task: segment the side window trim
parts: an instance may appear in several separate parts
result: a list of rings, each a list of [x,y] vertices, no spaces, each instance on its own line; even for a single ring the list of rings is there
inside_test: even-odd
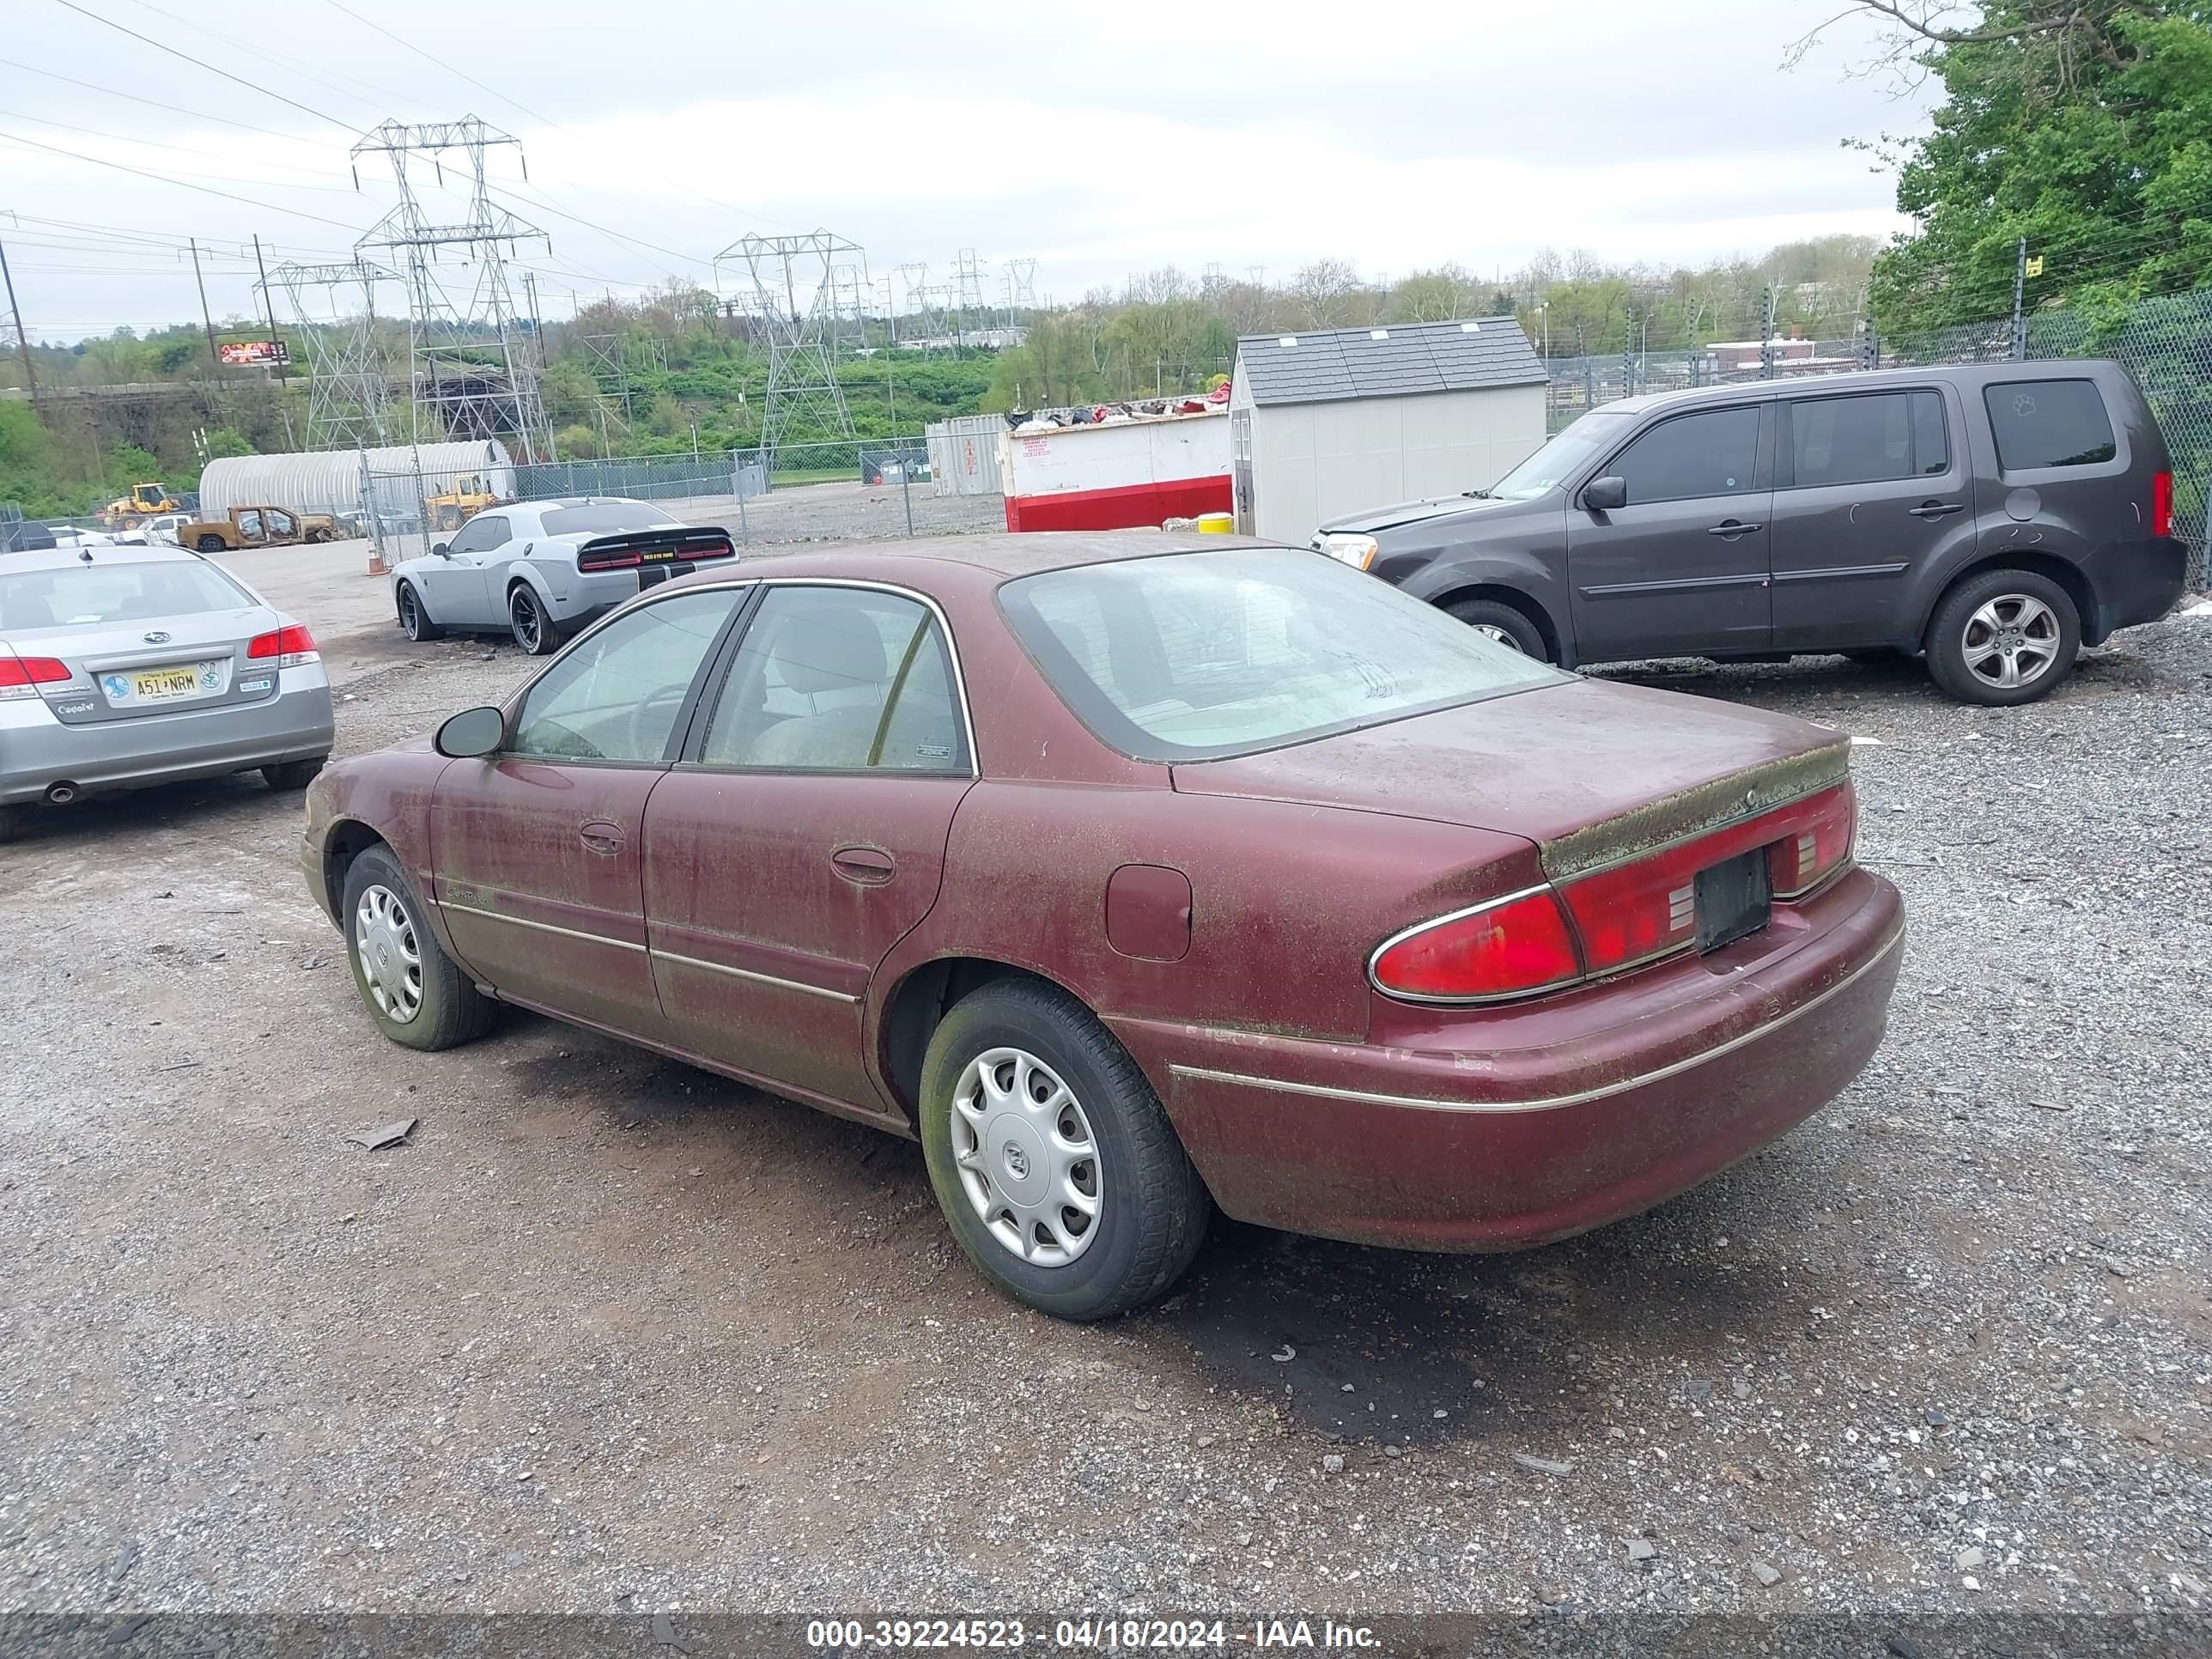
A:
[[[574,767],[666,770],[675,764],[697,712],[710,672],[735,635],[738,623],[757,605],[762,584],[757,583],[731,609],[695,672],[659,758],[641,760],[592,757],[545,756],[520,752],[513,748],[520,714],[532,692],[580,647],[618,621],[693,592],[721,591],[720,586],[702,590],[678,590],[636,608],[611,614],[572,639],[503,704],[507,728],[500,748],[489,758]]]
[[[697,689],[686,738],[673,763],[683,769],[736,774],[764,769],[707,761],[702,756],[714,699],[703,692],[703,685],[712,685],[717,696],[724,687],[755,617],[771,589],[794,587],[848,588],[888,594],[915,602],[930,614],[943,645],[955,693],[955,712],[967,765],[939,771],[902,769],[884,775],[981,777],[980,757],[959,651],[948,618],[934,598],[924,592],[889,582],[845,578],[793,577],[757,581],[754,593],[742,608],[744,628],[732,630],[714,654],[708,677]],[[775,769],[780,775],[794,775],[815,772],[815,769]],[[821,775],[854,775],[848,769],[832,769]],[[917,634],[909,659],[929,630]],[[902,689],[905,664],[902,664],[897,686]],[[896,705],[887,699],[886,710]]]

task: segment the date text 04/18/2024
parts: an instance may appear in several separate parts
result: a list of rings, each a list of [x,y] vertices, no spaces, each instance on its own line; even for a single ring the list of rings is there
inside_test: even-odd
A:
[[[1361,1650],[1376,1649],[1380,1640],[1371,1627],[1327,1620],[1256,1619],[1243,1625],[1222,1620],[1084,1617],[1030,1626],[1020,1620],[973,1619],[829,1620],[808,1621],[806,1644],[816,1650],[1011,1650],[1036,1645],[1066,1651],[1169,1651],[1214,1649]]]

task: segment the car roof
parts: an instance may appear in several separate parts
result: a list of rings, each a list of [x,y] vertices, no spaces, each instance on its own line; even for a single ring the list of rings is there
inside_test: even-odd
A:
[[[801,550],[744,549],[738,575],[896,578],[902,562],[909,568],[919,560],[1005,580],[1075,567],[1236,547],[1278,547],[1283,544],[1243,537],[1138,530],[1123,532],[992,533],[813,546]],[[731,571],[700,572],[729,580]]]

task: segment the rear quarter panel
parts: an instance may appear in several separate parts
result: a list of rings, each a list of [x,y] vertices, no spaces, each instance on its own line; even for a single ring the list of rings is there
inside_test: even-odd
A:
[[[1535,848],[1522,838],[1444,823],[1321,806],[1180,794],[1169,788],[983,781],[968,793],[953,823],[941,896],[928,916],[884,961],[878,982],[887,988],[933,958],[969,956],[1009,963],[1060,983],[1108,1021],[1121,1017],[1186,1021],[1211,1027],[1357,1042],[1365,1037],[1370,1010],[1364,962],[1376,942],[1403,926],[1538,880]],[[1108,939],[1105,892],[1115,871],[1127,865],[1162,866],[1187,876],[1191,890],[1190,948],[1173,962],[1124,956]],[[1164,1097],[1169,1079],[1152,1079]]]

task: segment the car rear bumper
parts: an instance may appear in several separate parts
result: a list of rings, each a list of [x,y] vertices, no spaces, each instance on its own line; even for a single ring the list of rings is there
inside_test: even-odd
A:
[[[1878,1048],[1902,953],[1904,923],[1896,890],[1876,877],[1854,871],[1804,907],[1780,906],[1766,934],[1571,994],[1577,1004],[1536,1020],[1526,1010],[1474,1011],[1411,1042],[1343,1043],[1140,1021],[1109,1021],[1159,1089],[1177,1131],[1221,1208],[1238,1219],[1370,1244],[1442,1250],[1503,1250],[1544,1243],[1639,1212],[1700,1182],[1800,1123],[1850,1083]]]
[[[2185,594],[2188,573],[2188,551],[2185,543],[2166,537],[2128,544],[2124,553],[2115,552],[2094,564],[2093,572],[2098,612],[2089,643],[2097,643],[2118,629],[2154,622],[2166,615]]]
[[[73,726],[60,723],[36,700],[0,702],[0,804],[40,800],[56,783],[72,783],[81,793],[118,790],[216,775],[272,763],[328,755],[335,727],[327,678],[319,665],[282,670],[277,696],[256,703]]]

